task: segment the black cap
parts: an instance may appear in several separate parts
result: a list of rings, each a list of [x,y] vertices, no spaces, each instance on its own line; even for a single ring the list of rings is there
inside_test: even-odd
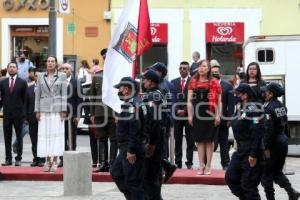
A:
[[[34,67],[30,67],[28,70],[29,74],[31,72],[35,72],[36,70],[36,68]]]
[[[106,55],[107,51],[107,48],[105,48],[100,51],[101,56],[102,56]]]
[[[236,93],[244,93],[248,94],[249,97],[254,97],[255,95],[255,93],[253,89],[248,84],[244,83],[240,83],[239,85],[235,90]]]
[[[132,88],[133,86],[136,91],[138,88],[138,83],[130,77],[123,77],[118,84],[113,87],[118,89],[122,86],[128,86]]]
[[[162,77],[160,78],[164,78],[167,74],[168,70],[167,72],[167,68],[166,65],[160,62],[158,62],[154,64],[151,66],[152,67],[150,68],[154,70],[162,73]]]
[[[149,70],[145,73],[142,75],[142,79],[145,79],[150,80],[156,83],[159,83],[160,82],[160,78],[159,74],[155,71],[151,69]]]
[[[271,83],[266,86],[266,90],[272,92],[274,96],[279,97],[280,97],[285,94],[284,88],[280,85],[277,83],[271,82],[273,83]]]

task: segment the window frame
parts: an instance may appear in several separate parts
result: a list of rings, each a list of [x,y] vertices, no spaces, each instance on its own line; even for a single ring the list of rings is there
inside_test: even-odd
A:
[[[257,48],[255,54],[256,52],[255,58],[256,56],[256,61],[260,64],[274,64],[275,62],[276,55],[275,52],[274,48],[269,47],[267,48]],[[271,62],[267,61],[267,51],[270,50],[273,52],[273,60]],[[265,61],[261,62],[258,60],[258,54],[260,51],[264,51],[264,54],[265,58],[264,56],[265,60],[264,58]]]

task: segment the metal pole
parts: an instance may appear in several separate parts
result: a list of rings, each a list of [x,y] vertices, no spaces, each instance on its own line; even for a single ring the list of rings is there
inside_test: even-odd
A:
[[[71,150],[69,151],[73,150],[73,143],[72,138],[73,140],[72,135],[72,121],[71,123],[72,117],[68,117],[67,121],[68,119],[68,141],[69,149],[67,150]]]
[[[50,0],[49,20],[49,39],[48,44],[49,48],[48,51],[48,55],[52,55],[56,56],[56,15],[55,4],[55,0]]]

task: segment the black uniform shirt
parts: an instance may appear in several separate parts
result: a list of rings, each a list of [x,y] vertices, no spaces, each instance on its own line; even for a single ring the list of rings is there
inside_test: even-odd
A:
[[[235,139],[237,140],[238,146],[237,152],[243,156],[245,155],[249,155],[256,158],[261,156],[263,148],[262,140],[264,132],[263,120],[264,120],[263,110],[258,108],[255,104],[249,103],[245,109],[238,109],[235,117],[232,121],[232,127]]]
[[[159,88],[153,88],[148,91],[142,95],[142,99],[148,109],[148,125],[147,134],[149,138],[149,144],[152,145],[157,145],[163,142],[161,140],[162,134],[161,135],[162,126],[162,116],[161,112],[163,100],[163,96],[161,92],[160,93]]]
[[[284,133],[288,135],[287,130],[287,110],[285,106],[278,100],[277,99],[275,100],[271,100],[271,101],[264,104],[265,116],[266,114],[265,121],[266,131],[264,137],[264,141],[265,149],[270,149],[271,146],[277,135]]]
[[[127,152],[133,153],[137,153],[145,139],[142,130],[142,126],[141,121],[138,115],[139,110],[139,106],[138,101],[135,96],[135,98],[133,98],[121,105],[121,112],[118,116],[118,119],[116,135],[118,143],[122,145],[127,145]]]

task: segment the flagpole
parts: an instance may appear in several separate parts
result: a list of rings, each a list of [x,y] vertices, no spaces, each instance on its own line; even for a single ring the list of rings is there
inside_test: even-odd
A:
[[[143,72],[143,56],[140,56],[140,63],[139,61],[140,65],[140,76]]]

